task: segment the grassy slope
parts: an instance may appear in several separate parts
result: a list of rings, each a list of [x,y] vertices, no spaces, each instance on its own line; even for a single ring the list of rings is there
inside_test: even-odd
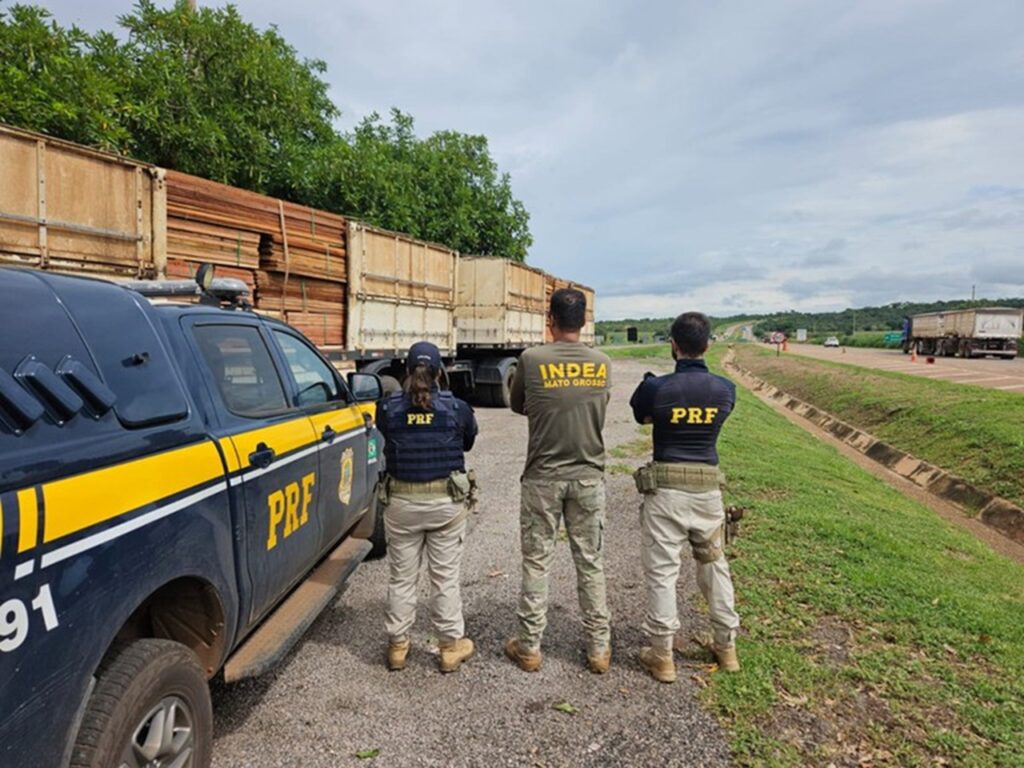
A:
[[[864,472],[741,390],[737,412],[724,429],[720,447],[729,481],[728,500],[753,509],[730,552],[744,629],[739,646],[744,669],[739,675],[714,674],[703,695],[731,732],[737,764],[765,766],[927,765],[1024,766],[1024,581],[1021,567],[989,552],[984,545]]]
[[[789,393],[814,404],[904,450],[967,479],[974,484],[1024,505],[1024,396],[977,387],[791,356],[777,357],[750,344],[736,347],[738,359],[745,367]]]

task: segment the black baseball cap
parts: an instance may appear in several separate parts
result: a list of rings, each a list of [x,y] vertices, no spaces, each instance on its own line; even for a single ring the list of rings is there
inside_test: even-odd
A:
[[[406,363],[407,370],[411,372],[419,365],[427,365],[434,371],[439,371],[442,366],[442,362],[440,352],[437,346],[432,343],[425,341],[421,341],[412,345],[409,350]]]

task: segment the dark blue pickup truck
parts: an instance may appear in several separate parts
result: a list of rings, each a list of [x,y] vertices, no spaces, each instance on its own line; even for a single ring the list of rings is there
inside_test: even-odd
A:
[[[200,303],[163,303],[109,282],[15,269],[0,269],[0,767],[202,768],[211,762],[212,716],[207,680],[220,673],[229,682],[260,673],[277,661],[337,593],[342,582],[381,538],[371,498],[382,464],[381,441],[372,421],[381,383],[372,374],[352,373],[345,379],[293,328],[239,308],[225,307],[230,291],[195,287]]]

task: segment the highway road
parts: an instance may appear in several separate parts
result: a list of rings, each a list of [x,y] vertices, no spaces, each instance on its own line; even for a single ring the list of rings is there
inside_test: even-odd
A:
[[[911,358],[898,350],[851,348],[827,348],[817,345],[790,343],[788,353],[860,366],[985,387],[1008,392],[1024,394],[1024,359],[1020,358],[1009,360],[990,358],[963,359],[938,357],[932,365],[927,363],[920,355],[917,362],[911,362]]]

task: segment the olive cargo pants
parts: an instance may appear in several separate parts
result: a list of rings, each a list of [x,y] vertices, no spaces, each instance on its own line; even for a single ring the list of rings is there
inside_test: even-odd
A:
[[[441,640],[462,638],[465,631],[460,588],[460,570],[467,519],[465,503],[452,501],[449,497],[408,497],[392,495],[384,511],[385,532],[388,547],[389,579],[385,627],[391,640],[406,639],[415,621],[419,572],[425,556],[430,587],[430,609],[434,629]]]
[[[606,648],[610,642],[610,614],[607,606],[605,576],[603,565],[603,533],[605,513],[605,492],[604,479],[580,480],[541,480],[523,479],[521,486],[521,516],[522,588],[517,614],[519,621],[519,639],[524,648],[534,649],[540,646],[546,623],[549,574],[556,548],[560,523],[564,519],[577,577],[577,595],[590,649]]]
[[[696,577],[698,585],[708,604],[715,644],[721,647],[733,645],[740,620],[734,606],[734,592],[729,566],[723,551],[725,516],[720,490],[693,492],[665,488],[659,488],[644,495],[640,512],[642,535],[642,561],[649,603],[642,629],[651,637],[673,636],[680,628],[677,606],[677,583],[681,565],[682,549],[689,542],[696,560]]]

